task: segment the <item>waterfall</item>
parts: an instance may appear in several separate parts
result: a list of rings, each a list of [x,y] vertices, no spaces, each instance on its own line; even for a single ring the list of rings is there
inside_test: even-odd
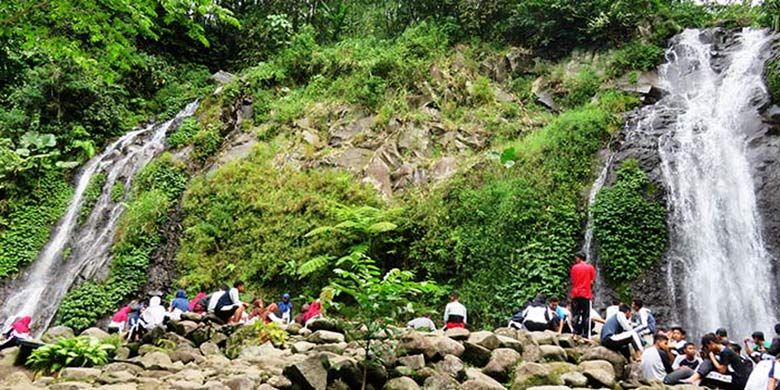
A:
[[[33,318],[33,328],[39,336],[50,324],[64,295],[78,279],[89,280],[105,272],[111,256],[110,251],[119,217],[124,210],[132,180],[136,173],[163,150],[166,133],[179,124],[183,118],[193,115],[198,104],[193,101],[172,119],[160,124],[154,124],[129,132],[111,144],[100,154],[88,161],[81,170],[77,180],[76,189],[64,217],[59,221],[51,238],[34,263],[15,279],[8,284],[0,313],[0,321],[5,321],[18,316],[29,315]],[[101,193],[85,222],[79,226],[78,222],[85,193],[93,177],[101,172],[107,175]],[[111,196],[115,183],[120,183],[124,189],[121,200]],[[64,256],[67,247],[71,254]]]
[[[582,251],[586,255],[588,262],[594,264],[597,274],[594,286],[594,307],[599,308],[608,305],[606,294],[606,288],[607,284],[598,261],[598,254],[593,245],[594,236],[593,231],[593,214],[592,209],[598,194],[604,185],[608,176],[609,170],[615,155],[613,152],[605,161],[603,166],[592,186],[588,198],[588,209],[586,227]]]
[[[724,327],[734,339],[748,335],[755,330],[769,331],[776,318],[772,302],[771,256],[766,249],[756,202],[755,189],[747,154],[748,140],[744,130],[761,121],[754,101],[767,95],[761,76],[771,37],[763,30],[744,29],[723,51],[708,42],[699,30],[686,30],[675,39],[666,56],[668,62],[659,69],[660,87],[669,93],[648,111],[654,116],[673,118],[667,130],[657,141],[663,179],[667,189],[667,204],[669,211],[670,245],[667,257],[670,263],[682,264],[677,286],[669,286],[677,303],[684,306],[674,308],[691,332],[698,335]],[[636,131],[643,131],[642,126],[653,126],[652,121],[641,121]],[[666,279],[672,283],[672,264]]]

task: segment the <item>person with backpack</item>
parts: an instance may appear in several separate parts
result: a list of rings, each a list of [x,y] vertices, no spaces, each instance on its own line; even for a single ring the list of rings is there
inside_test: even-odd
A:
[[[601,330],[600,337],[601,345],[611,350],[622,353],[627,360],[631,357],[631,351],[630,347],[633,347],[634,358],[638,361],[641,360],[642,347],[641,340],[629,321],[633,310],[627,304],[621,304],[619,308],[619,312],[608,318]]]
[[[530,331],[537,331],[552,330],[557,331],[557,325],[558,323],[556,314],[547,306],[545,297],[543,295],[539,294],[529,306],[523,311],[523,326]]]
[[[226,323],[235,323],[239,322],[243,313],[244,309],[247,305],[240,300],[240,293],[245,292],[245,284],[241,281],[236,281],[231,289],[226,293],[220,295],[214,308],[214,314],[221,320]]]

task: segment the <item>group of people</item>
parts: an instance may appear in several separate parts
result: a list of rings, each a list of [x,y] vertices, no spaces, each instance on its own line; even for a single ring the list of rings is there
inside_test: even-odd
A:
[[[127,338],[132,341],[138,340],[145,332],[162,325],[168,320],[181,320],[183,314],[190,312],[208,316],[213,321],[223,324],[250,324],[259,321],[266,323],[276,323],[285,326],[292,322],[296,322],[304,326],[323,315],[322,306],[318,300],[303,305],[299,314],[293,318],[294,307],[289,293],[283,294],[280,301],[266,305],[263,299],[258,297],[253,299],[251,304],[241,301],[241,294],[245,293],[245,284],[241,281],[236,281],[231,289],[225,286],[210,294],[200,292],[190,299],[185,291],[181,289],[177,291],[167,308],[162,305],[162,298],[158,295],[154,295],[145,303],[134,301],[120,309],[113,315],[108,327],[109,333],[125,333]]]

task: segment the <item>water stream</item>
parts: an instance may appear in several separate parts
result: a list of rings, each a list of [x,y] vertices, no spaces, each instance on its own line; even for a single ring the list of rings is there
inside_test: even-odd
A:
[[[110,251],[119,218],[124,210],[133,178],[149,161],[163,151],[166,134],[181,123],[184,118],[193,115],[197,107],[197,102],[192,102],[173,119],[131,131],[109,145],[104,151],[87,162],[78,176],[75,191],[64,217],[59,221],[50,239],[34,263],[6,286],[0,318],[0,323],[18,316],[29,315],[33,317],[32,329],[40,335],[51,323],[64,294],[79,280],[90,280],[106,272],[111,256]],[[80,225],[79,220],[85,193],[92,179],[101,172],[107,176],[100,195],[87,219]],[[111,195],[115,183],[121,183],[124,190],[120,200]]]

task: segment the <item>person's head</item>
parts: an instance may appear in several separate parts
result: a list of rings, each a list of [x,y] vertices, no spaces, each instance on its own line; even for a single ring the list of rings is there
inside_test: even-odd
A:
[[[575,254],[575,263],[580,263],[586,261],[586,255],[582,252],[578,252],[580,253]]]
[[[763,332],[759,331],[757,331],[752,333],[751,338],[752,338],[754,343],[757,344],[762,344],[765,340],[765,338]]]
[[[715,333],[718,338],[719,338],[720,342],[724,344],[728,342],[728,334],[726,329],[724,328],[718,328]]]
[[[684,345],[683,351],[686,356],[689,360],[694,358],[695,357],[697,352],[695,344],[689,342]]]
[[[701,342],[702,347],[706,348],[706,350],[715,352],[719,352],[723,348],[723,344],[720,341],[720,337],[715,334],[711,333],[707,333],[702,337]]]
[[[741,347],[739,344],[735,343],[729,343],[725,346],[730,349],[739,355],[740,353],[741,355]]]
[[[253,300],[253,307],[256,308],[262,308],[265,306],[264,302],[262,298],[259,297]]]
[[[301,308],[302,313],[303,312],[307,312],[309,310],[310,306],[310,304],[308,303],[304,303]]]
[[[154,297],[150,298],[149,305],[151,307],[153,307],[160,306],[161,302],[161,300],[159,296],[152,296]]]
[[[639,311],[643,306],[643,301],[640,299],[634,299],[632,302],[632,309],[635,311]]]
[[[668,347],[668,338],[665,334],[661,333],[655,333],[654,336],[654,345],[658,348],[663,349],[667,349]]]
[[[624,314],[626,318],[631,318],[632,312],[632,308],[625,304],[621,304],[619,308],[620,313],[622,313]]]
[[[611,301],[612,306],[619,306],[621,303],[622,302],[618,299],[616,298]]]
[[[185,298],[186,300],[186,291],[182,289],[178,289],[175,296],[177,298]]]
[[[556,297],[554,296],[550,298],[549,303],[550,309],[555,310],[556,310],[560,302],[560,300]]]
[[[672,340],[676,341],[680,341],[685,339],[686,333],[684,329],[681,327],[677,326],[671,328],[671,333],[670,335]]]
[[[283,302],[287,302],[286,303],[290,301],[290,294],[288,293],[284,293],[282,297]]]
[[[780,335],[780,323],[779,323],[774,326],[774,330],[776,334]]]
[[[450,301],[454,302],[459,300],[459,293],[456,291],[452,291],[450,294]]]
[[[243,281],[242,281],[239,280],[234,283],[233,287],[237,289],[239,292],[243,293],[245,290],[245,286]]]

